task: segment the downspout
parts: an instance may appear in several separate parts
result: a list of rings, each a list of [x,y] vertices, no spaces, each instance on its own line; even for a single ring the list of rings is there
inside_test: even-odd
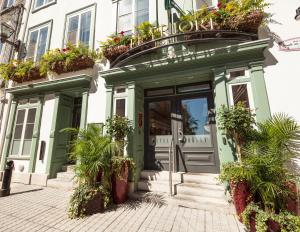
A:
[[[0,164],[3,157],[3,147],[5,139],[8,121],[9,119],[11,105],[12,101],[12,97],[8,97],[7,110],[7,116],[5,119],[5,120],[2,130],[3,128],[3,132],[0,143],[1,146],[0,147],[1,151],[0,156]],[[32,6],[32,0],[30,0],[29,5],[29,7],[27,11],[24,27],[24,29],[21,39],[20,37],[21,42],[21,44],[24,40],[29,18],[30,10]],[[16,33],[17,34],[18,34],[21,28],[22,22],[22,18],[18,23]],[[25,6],[23,5],[19,12],[23,14],[24,12]],[[12,52],[10,55],[9,60],[13,58],[15,52]],[[4,103],[5,105],[6,97],[6,92],[4,89]],[[15,34],[15,40],[17,37]],[[20,14],[18,14],[18,16],[19,18]],[[22,43],[21,47],[21,49],[23,45]],[[3,110],[3,115],[4,113],[4,108]],[[25,0],[24,2],[26,2]],[[1,116],[3,116],[2,114]]]

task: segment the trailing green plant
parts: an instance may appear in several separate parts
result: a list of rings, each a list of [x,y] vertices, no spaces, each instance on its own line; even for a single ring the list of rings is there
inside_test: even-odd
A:
[[[119,34],[114,34],[108,37],[109,38],[105,41],[100,43],[104,48],[104,49],[109,47],[118,46],[125,45],[123,46],[128,46],[130,45],[132,36],[130,35],[125,35],[125,32],[121,31],[123,32],[117,33]]]
[[[222,105],[218,113],[218,120],[219,128],[224,131],[226,135],[234,141],[236,149],[237,157],[238,161],[242,163],[242,152],[241,150],[246,141],[247,135],[253,130],[255,123],[255,116],[250,109],[246,108],[243,102],[239,102],[234,106],[226,107]]]
[[[270,220],[272,220],[280,225],[280,231],[283,232],[300,232],[300,217],[285,211],[281,211],[280,213],[276,214],[271,212],[267,212],[261,209],[257,204],[252,203],[247,206],[247,207],[242,214],[243,221],[245,225],[249,228],[250,228],[250,217],[255,215],[255,224],[257,232],[263,232],[267,231],[268,227],[267,222]]]
[[[1,63],[0,66],[0,75],[3,79],[8,80],[13,80],[18,82],[22,82],[24,80],[29,81],[27,80],[35,79],[36,76],[41,77],[38,71],[39,67],[33,61],[29,60],[25,61],[17,60],[11,60],[10,62],[6,63]]]
[[[82,64],[88,66],[92,66],[94,61],[98,59],[101,54],[88,48],[86,45],[82,44],[76,45],[69,43],[66,48],[62,49],[55,49],[49,51],[43,55],[40,61],[40,69],[41,73],[45,75],[49,72],[60,72],[58,73],[72,71],[78,68],[75,67]]]
[[[79,186],[75,188],[73,193],[70,199],[69,204],[68,212],[68,216],[72,219],[80,217],[85,217],[87,213],[87,209],[89,202],[93,200],[96,196],[96,195],[101,194],[101,197],[103,201],[103,207],[106,208],[110,200],[110,193],[102,186],[96,186],[92,187],[89,185],[84,184],[80,184]]]
[[[132,134],[133,130],[132,121],[130,120],[126,117],[116,115],[112,117],[107,119],[106,122],[105,126],[108,134],[115,139],[116,143],[118,143],[120,150],[120,151],[119,155],[122,156],[124,155],[124,149],[127,143],[126,137],[127,138]]]

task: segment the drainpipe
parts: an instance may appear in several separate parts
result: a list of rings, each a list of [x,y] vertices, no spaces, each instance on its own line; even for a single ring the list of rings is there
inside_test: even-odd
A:
[[[0,148],[0,164],[3,154],[3,145],[5,140],[5,136],[10,113],[11,104],[12,100],[12,97],[8,97],[7,110],[7,116],[5,119],[5,120],[2,130],[3,128],[3,132],[0,143],[1,147]],[[24,26],[24,30],[21,38],[20,39],[22,43],[24,40],[29,18],[30,10],[32,6],[32,0],[30,0],[28,9],[27,10],[25,22]],[[22,22],[22,18],[20,23],[19,21],[18,23],[14,40],[15,39],[18,37],[16,35],[18,34],[21,28]],[[25,6],[23,6],[20,10],[18,15],[18,19],[19,19],[20,13],[24,13]],[[14,54],[14,52],[13,51],[10,55],[9,60],[13,58]],[[6,92],[4,89],[4,103],[6,100]],[[4,114],[4,110],[3,108],[3,112]],[[26,2],[25,0],[24,2]]]

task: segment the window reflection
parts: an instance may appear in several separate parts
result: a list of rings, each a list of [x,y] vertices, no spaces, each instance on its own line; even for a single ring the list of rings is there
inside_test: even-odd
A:
[[[200,135],[209,134],[208,110],[208,106],[207,99],[205,98],[196,98],[194,99],[185,99],[181,101],[181,111],[183,123],[183,133],[186,135]]]
[[[161,101],[157,102],[153,102],[149,103],[149,111],[148,109],[149,117],[149,131],[150,135],[170,135],[172,134],[171,125],[171,117],[170,119],[171,113],[171,102],[169,101]]]

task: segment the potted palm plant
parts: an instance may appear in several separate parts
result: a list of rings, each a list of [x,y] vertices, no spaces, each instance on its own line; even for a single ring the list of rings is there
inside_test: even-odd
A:
[[[128,188],[129,172],[133,170],[135,165],[132,159],[125,156],[125,149],[127,144],[127,140],[133,131],[132,122],[128,118],[119,116],[114,116],[114,117],[107,119],[106,125],[107,133],[114,138],[115,142],[118,147],[118,152],[117,156],[112,157],[111,164],[112,176],[111,180],[112,184],[112,194],[114,203],[120,204],[126,201],[128,197]]]
[[[101,135],[101,129],[95,125],[91,125],[86,129],[79,129],[81,130],[70,128],[62,130],[64,131],[74,133],[78,135],[76,140],[72,142],[72,146],[71,157],[76,160],[75,171],[76,179],[78,183],[78,187],[76,187],[72,196],[71,197],[69,207],[69,217],[74,218],[89,215],[103,210],[109,202],[110,196],[110,161],[113,154],[117,151],[117,147],[110,137]]]

